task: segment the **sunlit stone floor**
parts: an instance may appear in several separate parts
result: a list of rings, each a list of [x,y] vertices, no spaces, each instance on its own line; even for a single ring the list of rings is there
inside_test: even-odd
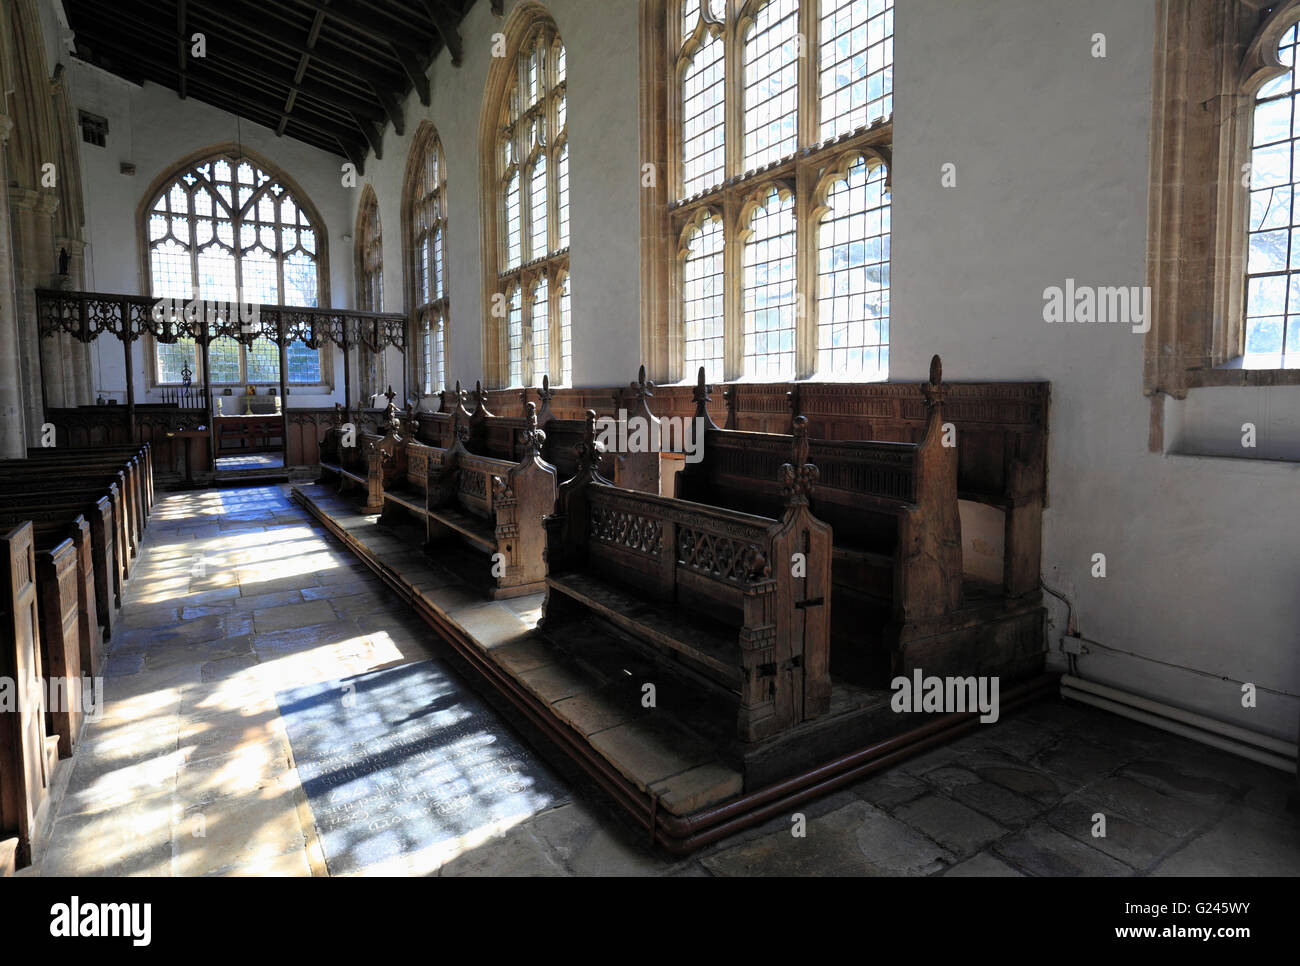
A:
[[[325,875],[326,870],[274,697],[276,691],[438,656],[427,628],[286,496],[287,488],[267,487],[159,495],[107,664],[104,717],[88,726],[72,767],[47,840],[28,875]],[[781,816],[683,860],[660,856],[572,771],[562,770],[574,801],[536,816],[447,860],[440,874],[781,874],[966,875],[1300,874],[1300,821],[1287,808],[1294,778],[1096,710],[1051,701],[803,808],[807,836],[792,836],[792,816]],[[1107,838],[1092,838],[1093,813],[1108,814]]]

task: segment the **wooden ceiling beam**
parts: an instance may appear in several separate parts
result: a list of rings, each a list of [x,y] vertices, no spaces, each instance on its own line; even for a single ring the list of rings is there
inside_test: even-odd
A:
[[[331,152],[339,151],[359,166],[368,150],[380,156],[385,125],[390,122],[398,136],[406,135],[402,101],[412,90],[426,107],[432,102],[428,66],[444,46],[454,66],[463,63],[465,44],[459,27],[469,0],[165,0],[63,0],[81,48],[101,51],[107,68],[137,81],[156,79],[175,89],[182,99],[191,96]],[[205,59],[190,57],[190,35],[204,32],[208,44]]]
[[[358,175],[364,175],[364,161],[365,151],[359,144],[339,139],[338,143],[344,156],[355,166]]]
[[[348,0],[336,0],[328,4],[320,0],[303,0],[312,9],[324,11],[330,19],[346,25],[356,31],[386,43],[395,50],[404,50],[418,56],[437,38],[436,28],[423,26],[417,23],[397,21]]]
[[[314,16],[312,25],[309,31],[305,50],[301,52],[291,88],[285,102],[281,118],[277,126],[277,136],[283,136],[287,123],[295,105],[299,88],[302,83],[324,20],[325,13],[319,9]],[[358,126],[364,123],[358,120]]]
[[[274,7],[237,0],[222,0],[221,4],[189,9],[190,24],[198,28],[201,20],[210,24],[223,24],[237,32],[241,46],[255,46],[280,59],[309,51],[305,43],[291,39],[286,31],[302,29],[303,24]],[[315,48],[311,52],[313,60],[319,63],[328,63],[342,74],[358,74],[355,60],[360,59],[395,78],[402,76],[400,65],[394,65],[391,57],[379,62],[357,44],[335,51],[326,49],[322,44],[333,43],[323,32]],[[266,31],[265,21],[269,18],[283,25],[283,30]],[[390,51],[388,45],[380,43],[382,51]],[[80,4],[87,0],[75,0]]]
[[[462,63],[464,47],[459,28],[459,17],[438,0],[424,0],[424,4],[442,39],[450,55],[453,66],[459,67]]]
[[[404,136],[405,132],[404,116],[401,105],[396,96],[389,89],[374,85],[374,91],[377,97],[383,105],[386,112],[394,127],[396,134],[400,137]]]
[[[255,100],[246,98],[231,90],[231,81],[247,86],[248,82],[221,72],[219,81],[207,77],[206,73],[196,73],[192,71],[189,78],[191,88],[205,93],[196,95],[206,102],[274,130],[278,117],[278,112]],[[319,124],[296,115],[291,123],[317,133],[330,140],[347,138],[351,141],[359,132],[350,120],[345,124],[333,124],[326,120]],[[139,51],[107,39],[101,34],[97,42],[98,46],[112,48],[129,57],[140,57]],[[176,69],[159,64],[158,70],[178,77]]]
[[[179,78],[178,92],[179,96],[183,101],[186,97],[186,63],[187,59],[186,0],[177,0],[177,35]]]
[[[388,113],[381,103],[374,103],[313,82],[300,81],[297,86],[300,94],[333,110],[342,118],[358,115],[374,121],[382,120]],[[226,72],[237,83],[246,77],[257,78],[267,83],[281,86],[291,91],[294,85],[292,78],[275,75],[266,71],[259,63],[228,51],[223,45],[210,45],[205,60],[189,65],[190,70],[216,69],[216,65],[224,65],[233,69]],[[150,51],[128,43],[128,39],[110,27],[97,23],[93,32],[95,37],[105,38],[122,37],[116,44],[127,52],[148,60]],[[104,15],[131,25],[132,29],[130,40],[157,35],[154,25],[120,14],[112,14],[105,8]],[[94,39],[87,42],[93,47]]]
[[[365,138],[377,160],[382,160],[382,134],[376,126],[357,118],[356,122],[357,126]]]
[[[421,104],[426,107],[431,104],[431,91],[427,73],[427,64],[422,65],[421,61],[407,50],[395,48],[396,56],[401,63],[413,88],[418,94]]]
[[[392,92],[400,89],[399,75],[385,76],[368,69],[359,67],[355,60],[333,56],[320,46],[326,39],[322,34],[311,52],[311,60],[315,66],[333,68],[339,78],[353,77],[360,80],[375,96],[388,120],[392,123],[399,136],[403,136],[405,131],[404,118],[397,98]],[[287,47],[299,54],[308,53],[306,44],[298,44],[285,38],[279,38],[273,42],[262,40],[256,36],[247,38],[254,45],[274,54],[277,47]],[[339,102],[350,113],[357,114],[357,101]],[[312,94],[313,86],[308,83],[298,85],[304,94]],[[373,111],[359,112],[371,120],[378,120],[380,116]],[[227,22],[234,22],[228,16],[213,13],[219,18]],[[227,9],[235,6],[235,0],[228,0],[225,5]],[[367,59],[365,63],[376,64],[373,60]],[[355,56],[355,48],[348,56]]]

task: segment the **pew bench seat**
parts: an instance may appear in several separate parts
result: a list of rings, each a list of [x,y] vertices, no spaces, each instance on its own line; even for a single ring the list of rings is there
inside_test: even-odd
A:
[[[432,523],[443,526],[455,532],[473,548],[490,556],[498,551],[497,528],[493,521],[465,510],[455,505],[444,505],[439,507],[431,507],[422,511]]]
[[[547,591],[562,594],[628,633],[636,640],[648,642],[661,656],[670,655],[684,662],[692,677],[734,699],[739,699],[743,677],[741,672],[742,658],[736,632],[724,624],[684,610],[676,605],[650,603],[640,594],[585,573],[569,573],[547,576]]]

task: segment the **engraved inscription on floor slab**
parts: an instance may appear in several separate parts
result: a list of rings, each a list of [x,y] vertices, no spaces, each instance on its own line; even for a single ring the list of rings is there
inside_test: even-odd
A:
[[[531,816],[568,802],[563,786],[480,699],[433,662],[419,662],[283,692],[277,698],[330,874],[432,872],[451,858]]]

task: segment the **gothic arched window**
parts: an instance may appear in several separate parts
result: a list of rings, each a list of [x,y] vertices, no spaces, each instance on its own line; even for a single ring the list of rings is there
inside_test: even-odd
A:
[[[491,320],[498,329],[487,341],[498,348],[497,372],[511,385],[536,385],[547,375],[554,386],[572,383],[572,338],[569,305],[569,158],[567,132],[565,49],[551,21],[541,16],[525,28],[507,63],[511,65],[497,98],[484,108],[495,122],[491,178],[485,180],[486,190],[491,191],[490,217],[494,220],[496,244],[492,253]]]
[[[449,316],[449,300],[446,276],[447,215],[446,210],[446,174],[441,142],[433,126],[425,121],[417,133],[408,161],[404,201],[405,243],[410,267],[413,342],[418,347],[416,381],[426,395],[444,389],[446,381],[446,335]]]
[[[160,298],[246,304],[319,306],[323,290],[323,239],[318,234],[319,220],[308,200],[289,189],[283,174],[234,152],[220,152],[172,172],[148,204],[145,225],[151,295]],[[270,340],[259,338],[246,347],[230,337],[214,338],[209,347],[210,376],[212,384],[273,384],[279,381],[279,350]],[[179,383],[186,369],[199,379],[199,359],[193,339],[155,346],[156,382]],[[321,354],[296,341],[287,348],[288,383],[317,384],[322,382]]]

